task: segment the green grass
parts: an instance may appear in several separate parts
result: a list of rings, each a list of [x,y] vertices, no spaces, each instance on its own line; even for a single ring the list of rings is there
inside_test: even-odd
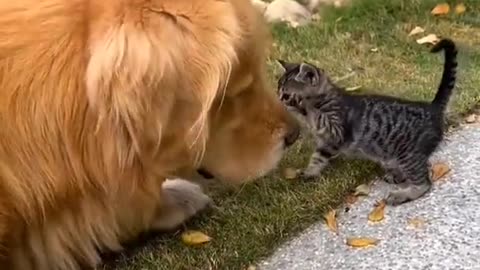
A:
[[[415,44],[415,37],[407,37],[408,32],[415,26],[421,26],[429,33],[450,37],[456,40],[460,48],[459,59],[459,77],[451,112],[452,116],[464,114],[480,102],[480,3],[476,0],[465,0],[468,10],[463,16],[453,15],[437,18],[430,15],[430,9],[441,1],[428,0],[354,0],[354,6],[347,8],[326,10],[322,20],[305,27],[294,29],[281,25],[272,26],[276,44],[270,63],[273,84],[280,70],[273,60],[279,58],[294,61],[306,60],[321,66],[334,77],[340,77],[354,70],[356,75],[340,83],[345,86],[364,86],[360,91],[376,92],[420,100],[432,100],[441,75],[443,56],[429,54],[427,46]],[[245,186],[238,190],[216,187],[211,191],[218,207],[189,222],[187,228],[200,230],[213,237],[213,241],[202,247],[186,247],[178,240],[181,229],[174,233],[157,235],[116,257],[104,268],[126,270],[145,269],[244,269],[272,253],[277,246],[314,222],[320,220],[325,211],[340,204],[348,190],[363,182],[368,181],[379,173],[378,167],[368,162],[337,160],[317,182],[304,183],[293,180],[284,180],[276,173]],[[299,167],[306,165],[310,152],[310,141],[297,142],[282,162],[282,166]]]

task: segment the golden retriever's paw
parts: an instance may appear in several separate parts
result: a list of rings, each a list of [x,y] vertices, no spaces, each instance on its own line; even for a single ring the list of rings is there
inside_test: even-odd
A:
[[[179,206],[184,209],[188,213],[194,214],[212,204],[214,202],[203,191],[200,185],[194,183],[183,179],[175,179],[171,180],[167,180],[163,185],[163,190],[166,196],[167,196],[171,199],[175,205]]]
[[[194,183],[181,179],[174,179],[172,180],[167,180],[163,185],[163,204],[159,210],[153,225],[153,229],[162,230],[169,230],[177,227],[201,211],[214,204],[210,197],[205,194],[200,186]]]

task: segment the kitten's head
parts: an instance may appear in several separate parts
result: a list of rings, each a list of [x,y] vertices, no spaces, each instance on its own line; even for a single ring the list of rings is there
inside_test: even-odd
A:
[[[287,101],[292,99],[293,97],[297,96],[301,98],[321,94],[322,94],[330,88],[324,86],[329,84],[329,80],[324,70],[314,65],[305,62],[299,63],[292,63],[281,60],[277,60],[282,67],[284,71],[278,82],[278,93],[282,101]]]

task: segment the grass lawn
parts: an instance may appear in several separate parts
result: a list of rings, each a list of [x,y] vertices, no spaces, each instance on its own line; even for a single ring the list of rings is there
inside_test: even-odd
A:
[[[341,77],[353,71],[357,74],[340,82],[345,86],[364,86],[360,91],[377,92],[419,100],[432,100],[441,76],[444,55],[431,55],[426,46],[416,44],[415,39],[422,36],[408,37],[409,30],[418,25],[422,27],[429,33],[450,37],[457,41],[460,48],[459,59],[459,77],[451,112],[452,116],[463,114],[480,101],[480,2],[476,0],[463,0],[468,9],[465,14],[436,18],[430,15],[430,10],[441,1],[429,0],[354,0],[354,5],[349,8],[330,10],[325,14],[323,20],[302,28],[292,29],[282,25],[271,26],[276,41],[272,58],[279,58],[294,61],[306,60],[321,66],[335,77]],[[130,248],[123,254],[111,258],[105,269],[135,270],[140,269],[244,269],[272,253],[277,246],[322,217],[325,211],[340,204],[348,190],[363,182],[373,179],[380,171],[377,166],[367,162],[338,160],[332,164],[316,182],[303,183],[295,180],[284,180],[278,172],[256,182],[245,185],[240,189],[234,190],[216,186],[211,191],[218,207],[205,213],[187,224],[184,228],[200,230],[214,238],[210,243],[199,247],[186,247],[180,240],[181,229],[175,233],[157,235]],[[294,146],[282,162],[282,166],[295,167],[305,166],[310,155],[310,143],[305,139]],[[272,86],[281,70],[271,61]],[[453,5],[458,1],[446,1]]]

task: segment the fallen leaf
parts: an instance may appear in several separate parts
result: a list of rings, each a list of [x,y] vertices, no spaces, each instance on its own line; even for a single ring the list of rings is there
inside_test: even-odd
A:
[[[190,230],[182,233],[181,238],[183,242],[184,243],[188,245],[198,245],[206,243],[211,241],[211,237],[201,232],[192,230]]]
[[[366,237],[350,237],[352,238],[347,238],[346,243],[348,245],[352,247],[367,247],[376,245],[379,241],[380,240],[372,238]]]
[[[352,87],[348,87],[344,89],[347,91],[355,91],[363,87],[361,86],[354,86]]]
[[[463,14],[466,10],[466,6],[462,3],[458,4],[457,4],[454,9],[456,14]]]
[[[424,219],[420,218],[416,217],[418,218],[413,218],[409,219],[407,223],[408,223],[408,227],[414,229],[421,229],[425,226],[426,222]]]
[[[450,171],[450,167],[445,163],[441,162],[439,163],[433,164],[431,170],[432,170],[432,174],[431,178],[433,182],[440,180],[443,177]]]
[[[444,15],[449,13],[450,9],[450,7],[448,3],[441,3],[443,4],[439,4],[434,7],[431,12],[432,15]]]
[[[378,48],[373,48],[369,50],[372,52],[378,52]]]
[[[348,193],[345,199],[346,203],[351,205],[355,203],[358,199],[359,198],[352,193],[349,194]]]
[[[384,210],[386,206],[386,204],[385,200],[381,200],[381,201],[376,203],[375,208],[370,212],[368,216],[368,220],[372,222],[379,222],[384,219]]]
[[[283,172],[284,178],[289,180],[294,179],[298,176],[297,175],[296,169],[290,168],[285,168]]]
[[[439,38],[434,34],[430,34],[426,36],[425,36],[422,38],[416,40],[417,43],[420,44],[435,44],[439,42]]]
[[[476,122],[477,116],[475,114],[471,114],[465,118],[466,123],[472,123]]]
[[[337,234],[338,232],[338,230],[336,218],[336,211],[333,209],[332,208],[325,216],[326,224],[329,229],[333,232]]]
[[[353,195],[356,196],[368,196],[370,189],[369,185],[365,184],[362,184],[356,187]]]
[[[419,34],[424,32],[425,31],[422,27],[416,26],[416,27],[412,29],[408,35],[409,36],[411,36]]]

